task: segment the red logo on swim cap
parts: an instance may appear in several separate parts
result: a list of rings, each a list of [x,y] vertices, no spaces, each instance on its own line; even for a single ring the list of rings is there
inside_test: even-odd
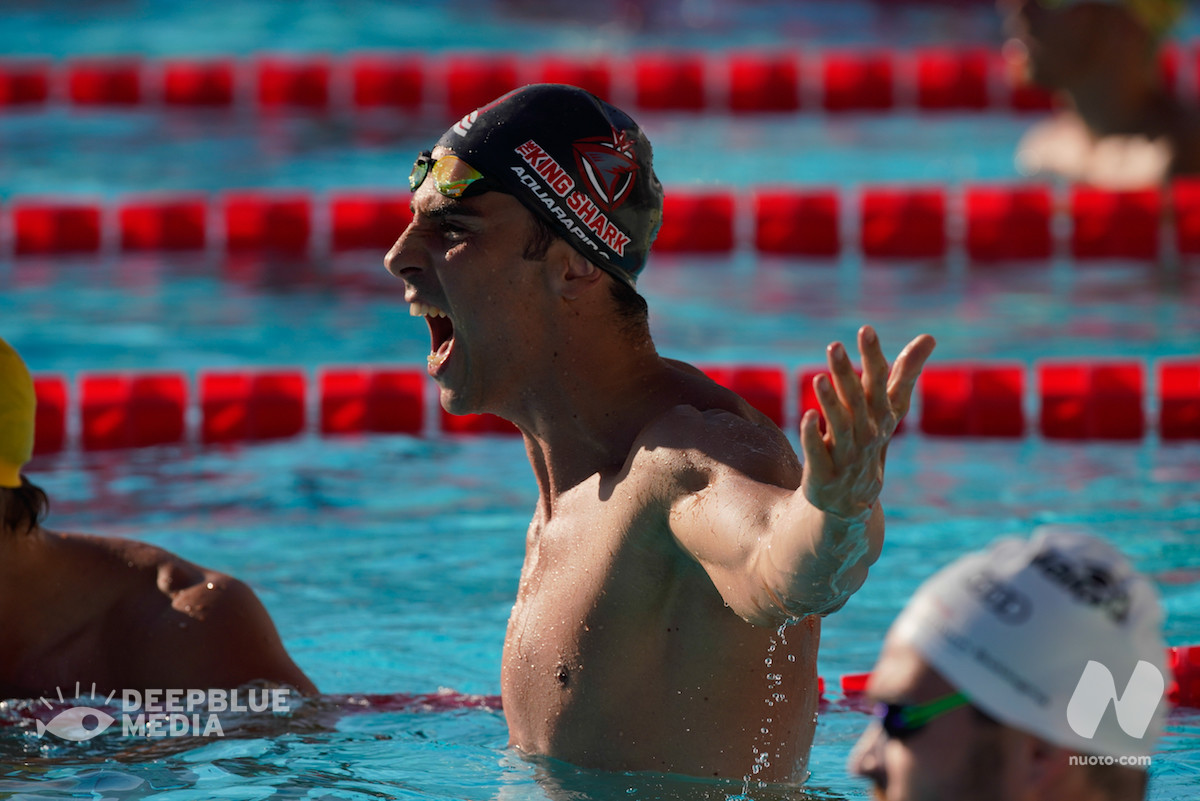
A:
[[[572,145],[576,161],[590,195],[605,209],[611,211],[620,205],[625,200],[634,184],[639,167],[633,155],[633,143],[625,133],[613,130],[611,138],[597,137],[578,140]]]
[[[466,136],[478,118],[479,111],[475,110],[466,115],[458,122],[452,126],[452,130],[460,136]]]

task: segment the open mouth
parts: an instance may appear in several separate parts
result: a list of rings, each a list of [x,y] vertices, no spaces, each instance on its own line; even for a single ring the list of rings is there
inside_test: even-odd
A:
[[[434,306],[414,301],[410,306],[410,315],[415,317],[423,316],[429,327],[431,339],[431,348],[427,360],[428,368],[431,375],[436,374],[448,358],[453,348],[454,334],[454,329],[452,321],[444,311]]]

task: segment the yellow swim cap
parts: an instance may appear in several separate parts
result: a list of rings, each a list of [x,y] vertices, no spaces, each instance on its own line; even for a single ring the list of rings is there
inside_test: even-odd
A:
[[[1184,8],[1184,0],[1039,0],[1040,5],[1051,9],[1064,8],[1089,2],[1123,6],[1156,37],[1163,37],[1182,15]]]
[[[1184,8],[1184,0],[1125,0],[1125,4],[1134,16],[1154,35],[1160,37],[1166,34],[1182,15]]]
[[[0,338],[0,487],[15,488],[21,486],[20,469],[31,459],[34,442],[36,398],[31,376],[20,356],[9,344]]]

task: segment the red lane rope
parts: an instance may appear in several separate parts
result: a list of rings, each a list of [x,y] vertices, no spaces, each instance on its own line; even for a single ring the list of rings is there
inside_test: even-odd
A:
[[[998,52],[987,45],[922,47],[905,50],[886,48],[811,50],[778,48],[768,51],[643,50],[624,54],[547,52],[528,55],[496,51],[429,53],[408,51],[351,53],[343,55],[262,53],[245,58],[225,57],[148,59],[137,55],[75,58],[15,57],[0,59],[0,108],[34,108],[58,102],[84,108],[253,108],[265,114],[287,109],[319,114],[337,110],[421,112],[458,116],[517,86],[533,82],[561,82],[579,85],[623,107],[649,112],[782,113],[821,111],[828,113],[916,110],[930,113],[992,110],[1043,111],[1053,107],[1053,98],[1040,88],[1013,84]],[[1196,90],[1194,42],[1171,42],[1160,54],[1161,73],[1168,86],[1180,92]]]
[[[306,369],[226,369],[200,372],[194,382],[182,372],[102,372],[80,374],[73,385],[63,375],[35,375],[37,399],[36,454],[54,454],[75,445],[87,452],[185,443],[214,444],[284,439],[311,433],[324,437],[397,433],[419,436],[517,434],[514,425],[491,415],[450,416],[439,408],[431,381],[420,367],[341,367],[321,368],[314,379]],[[1151,389],[1147,390],[1148,363],[1139,359],[1081,360],[1042,360],[1031,366],[1006,361],[927,365],[917,386],[915,422],[922,434],[935,437],[1020,438],[1035,434],[1048,439],[1071,441],[1139,441],[1154,432],[1163,442],[1200,439],[1200,356],[1157,360]],[[767,365],[701,365],[714,380],[735,391],[780,426],[795,431],[805,411],[818,408],[811,385],[822,367],[790,369]]]
[[[437,712],[470,709],[503,710],[500,695],[468,694],[443,688],[435,692],[420,693],[342,694],[324,694],[308,700],[318,707],[332,706],[342,712],[352,714],[383,712]],[[1182,707],[1200,708],[1200,645],[1167,647],[1166,660],[1169,676],[1166,698],[1171,705]],[[838,681],[842,704],[851,709],[868,712],[862,700],[871,673],[842,674]],[[8,715],[0,715],[0,726],[26,725],[28,721],[40,719],[42,711],[36,704],[18,704],[11,705]],[[823,704],[828,703],[826,695],[827,683],[823,677],[818,677],[818,691]]]
[[[868,185],[852,188],[765,186],[738,190],[724,188],[669,187],[665,198],[663,223],[654,246],[654,254],[726,255],[747,247],[766,257],[826,259],[857,253],[869,261],[936,260],[960,255],[975,264],[1047,261],[1057,256],[1080,260],[1121,259],[1151,262],[1175,256],[1200,256],[1200,178],[1180,178],[1165,189],[1115,190],[1031,183],[936,185]],[[0,255],[48,257],[120,253],[220,251],[229,254],[323,254],[362,250],[386,251],[411,220],[407,191],[336,190],[326,193],[292,190],[231,190],[212,197],[196,192],[134,195],[108,202],[90,199],[16,196],[0,209]]]
[[[1168,670],[1166,696],[1168,702],[1174,706],[1200,708],[1200,645],[1170,647],[1166,648],[1166,664]],[[861,708],[862,697],[871,673],[854,673],[841,676],[840,685],[844,697],[850,708]]]

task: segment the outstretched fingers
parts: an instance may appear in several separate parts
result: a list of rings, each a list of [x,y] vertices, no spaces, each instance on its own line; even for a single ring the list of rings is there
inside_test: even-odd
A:
[[[892,368],[887,385],[887,400],[895,414],[897,422],[907,414],[911,401],[911,397],[924,365],[936,346],[936,340],[928,334],[923,334],[910,341],[897,358]]]
[[[937,344],[932,336],[924,334],[912,340],[902,351],[890,369],[877,334],[871,326],[865,325],[858,331],[858,345],[862,360],[862,376],[858,375],[843,345],[837,341],[827,348],[829,375],[821,374],[814,378],[814,388],[820,410],[826,421],[826,433],[822,435],[819,428],[819,418],[815,412],[802,421],[802,441],[807,463],[823,474],[831,476],[861,457],[861,453],[881,448],[885,451],[887,442],[910,407],[911,397],[923,367]]]
[[[820,486],[830,479],[834,471],[832,456],[820,428],[820,414],[814,409],[809,409],[801,419],[800,432],[801,445],[804,455],[804,473],[805,481],[812,485]]]
[[[899,355],[890,370],[876,333],[872,327],[864,325],[857,336],[862,362],[862,377],[858,376],[842,345],[834,342],[828,349],[830,376],[820,375],[813,379],[818,401],[827,423],[826,434],[820,432],[820,417],[816,410],[807,411],[801,421],[800,432],[805,465],[802,489],[811,504],[828,514],[850,520],[869,514],[881,490],[888,443],[900,421],[908,411],[912,393],[925,363],[937,344],[932,336],[922,335],[911,341]]]
[[[892,412],[887,390],[889,373],[888,365],[876,332],[871,326],[865,325],[858,331],[858,344],[862,360],[863,372],[862,384],[870,414],[878,426],[885,425]]]
[[[840,414],[839,425],[834,425],[834,419],[828,416],[828,411],[822,403],[835,442],[841,441],[845,446],[860,446],[867,442],[872,436],[870,415],[862,382],[843,345],[838,341],[828,347],[827,351],[830,373],[836,394],[831,400]]]

